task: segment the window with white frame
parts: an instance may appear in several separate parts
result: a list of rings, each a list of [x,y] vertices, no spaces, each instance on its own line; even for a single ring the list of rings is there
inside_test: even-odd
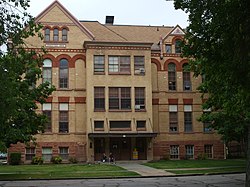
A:
[[[172,132],[178,132],[178,105],[169,105],[169,131]]]
[[[47,122],[45,123],[44,130],[46,132],[51,132],[52,130],[52,119],[51,121],[52,111],[51,113],[52,109],[52,104],[50,103],[44,103],[42,106],[43,114],[47,116]]]
[[[192,145],[187,145],[185,146],[186,152],[186,159],[194,159],[194,146]]]
[[[187,132],[191,132],[193,131],[192,118],[192,105],[184,105],[184,131]]]
[[[44,160],[45,161],[50,161],[52,157],[52,147],[42,147],[42,157]]]
[[[42,67],[43,74],[42,79],[43,77],[43,83],[47,82],[51,84],[52,84],[52,61],[49,59],[44,59],[43,64],[43,69]]]
[[[204,153],[206,154],[207,158],[212,159],[213,157],[213,145],[204,145]]]
[[[69,148],[67,147],[59,147],[59,156],[64,160],[68,160],[69,156]]]
[[[170,159],[179,159],[179,145],[170,145]]]
[[[69,131],[69,122],[68,117],[69,119],[68,114],[69,116],[68,111],[68,103],[60,103],[59,106],[59,132],[62,133],[68,133]]]
[[[26,147],[25,154],[25,158],[26,160],[30,160],[30,162],[35,155],[36,154],[35,149],[34,147],[28,147],[27,149]]]

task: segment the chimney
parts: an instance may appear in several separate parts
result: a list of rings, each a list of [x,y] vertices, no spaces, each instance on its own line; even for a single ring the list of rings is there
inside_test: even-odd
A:
[[[105,24],[113,25],[114,21],[114,16],[106,16],[106,20]]]

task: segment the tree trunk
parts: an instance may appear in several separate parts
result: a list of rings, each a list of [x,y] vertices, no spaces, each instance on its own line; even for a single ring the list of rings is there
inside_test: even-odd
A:
[[[245,187],[250,187],[250,124],[248,124],[248,131],[247,146],[247,157],[246,172],[246,180]]]

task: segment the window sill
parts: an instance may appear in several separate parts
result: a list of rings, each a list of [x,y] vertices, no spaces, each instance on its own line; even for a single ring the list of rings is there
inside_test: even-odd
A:
[[[180,134],[179,131],[169,131],[169,134]]]
[[[105,75],[105,72],[94,72],[94,75]]]
[[[94,131],[104,131],[104,128],[95,128]]]
[[[137,128],[137,131],[146,131],[146,128]]]
[[[129,73],[128,73],[114,72],[115,73],[111,72],[113,73],[110,72],[107,74],[112,75],[131,75],[130,71]]]
[[[48,44],[46,43],[51,44],[65,44],[70,42],[68,41],[55,41],[51,40],[49,41],[44,41],[44,43],[45,43]]]
[[[107,110],[103,109],[94,109],[94,112],[105,112]]]
[[[131,131],[131,128],[110,128],[110,131]]]
[[[141,109],[139,110],[135,110],[135,112],[146,112],[146,109]]]
[[[127,109],[119,109],[121,110],[117,109],[109,109],[109,112],[132,112],[132,110],[131,109],[125,110]]]

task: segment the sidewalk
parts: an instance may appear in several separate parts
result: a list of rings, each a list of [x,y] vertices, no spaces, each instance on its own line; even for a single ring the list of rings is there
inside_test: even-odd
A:
[[[140,164],[137,160],[137,162],[126,161],[128,162],[123,161],[125,162],[117,162],[116,165],[121,167],[129,171],[132,171],[137,173],[141,175],[142,176],[173,176],[176,174],[171,173],[161,169],[157,169]]]

